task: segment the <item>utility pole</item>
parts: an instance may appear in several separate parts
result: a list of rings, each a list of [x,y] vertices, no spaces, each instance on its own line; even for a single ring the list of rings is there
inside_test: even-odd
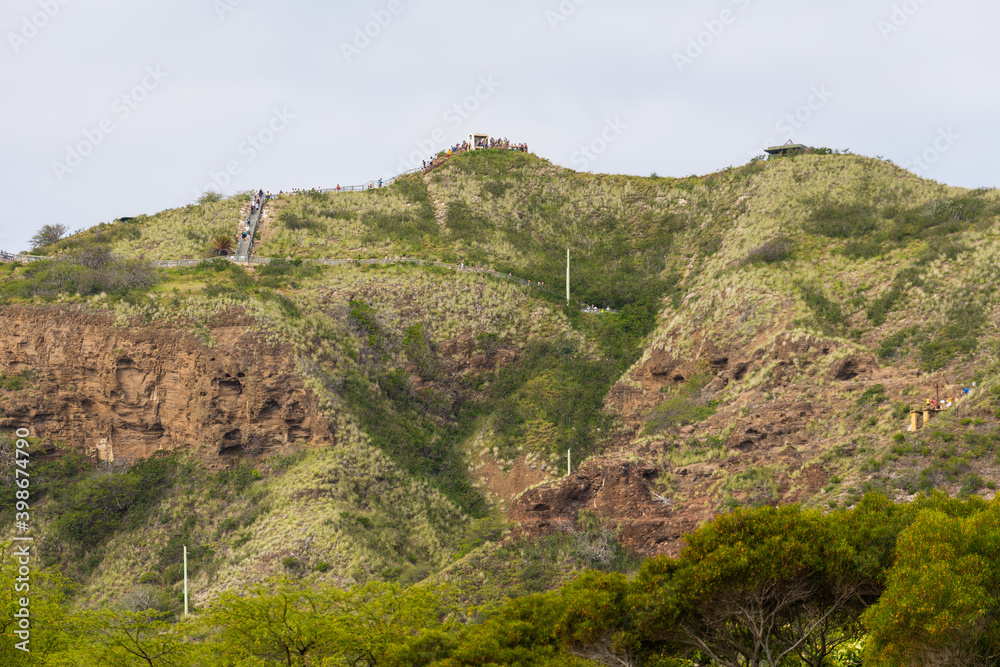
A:
[[[568,307],[570,303],[570,249],[567,249],[567,257],[566,280],[566,301]]]
[[[188,616],[189,612],[188,599],[188,583],[187,560],[187,548],[184,544],[183,551],[183,560],[184,582],[184,616]]]
[[[567,475],[568,477],[571,473],[571,449],[567,449]]]

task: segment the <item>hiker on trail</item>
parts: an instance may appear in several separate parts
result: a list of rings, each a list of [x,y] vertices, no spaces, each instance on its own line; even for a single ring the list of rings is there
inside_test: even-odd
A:
[[[336,187],[336,191],[339,193],[341,189],[341,187],[338,182]]]
[[[383,183],[383,179],[381,177],[378,181],[378,187],[381,188],[382,188]]]

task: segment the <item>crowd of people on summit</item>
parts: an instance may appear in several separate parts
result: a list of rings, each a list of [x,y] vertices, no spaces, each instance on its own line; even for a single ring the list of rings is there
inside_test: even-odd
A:
[[[486,138],[476,139],[476,149],[494,149],[509,150],[523,152],[528,152],[528,145],[525,143],[512,143],[506,138],[488,139]],[[445,150],[443,156],[430,156],[429,160],[424,160],[422,164],[422,169],[425,170],[434,166],[436,161],[442,157],[446,160],[456,154],[470,150],[471,144],[467,141],[463,141],[452,146]]]

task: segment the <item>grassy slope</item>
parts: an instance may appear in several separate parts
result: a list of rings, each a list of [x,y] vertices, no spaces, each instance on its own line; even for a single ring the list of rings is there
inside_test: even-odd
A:
[[[63,296],[57,300],[113,310],[121,326],[177,327],[196,333],[211,346],[213,318],[233,306],[245,307],[257,318],[260,335],[293,348],[303,377],[336,429],[338,446],[277,467],[251,459],[243,477],[256,467],[262,478],[222,483],[197,465],[178,464],[177,471],[154,483],[163,495],[107,516],[122,521],[98,541],[91,533],[74,540],[72,529],[57,524],[66,505],[86,517],[97,511],[87,501],[103,488],[104,471],[81,467],[60,495],[51,493],[46,512],[52,545],[69,545],[51,552],[52,558],[83,583],[82,596],[91,602],[116,599],[140,583],[177,593],[176,561],[181,544],[191,545],[195,585],[202,596],[279,573],[349,583],[376,578],[414,582],[443,568],[461,551],[468,551],[470,518],[490,512],[467,457],[502,461],[523,456],[521,451],[489,447],[495,438],[513,439],[493,422],[496,406],[503,398],[530,405],[536,416],[567,420],[569,433],[588,422],[573,418],[576,410],[596,412],[604,392],[599,386],[590,387],[583,406],[570,405],[579,374],[598,370],[606,386],[614,381],[618,365],[604,361],[594,343],[572,327],[563,313],[535,297],[532,291],[507,281],[410,266],[318,267],[274,264],[253,275],[223,262],[160,273],[161,281],[147,294]],[[449,341],[484,333],[500,351],[535,359],[534,346],[558,345],[573,352],[563,362],[546,358],[545,368],[515,366],[486,373],[459,369],[460,360],[436,351]],[[412,326],[421,325],[441,370],[420,393],[405,384],[412,353],[403,342]],[[548,454],[563,448],[565,433],[557,429],[536,440],[532,468],[546,467]],[[377,346],[351,313],[348,300],[368,303],[379,340]],[[539,394],[568,398],[554,406],[533,405]],[[12,393],[31,390],[28,381],[10,381]]]
[[[780,373],[774,361],[711,396],[727,414],[695,429],[725,439],[728,428],[748,414],[797,401],[814,401],[822,408],[810,426],[809,438],[822,445],[818,458],[801,465],[820,464],[831,480],[809,503],[853,504],[861,491],[877,488],[892,494],[940,488],[953,492],[992,492],[984,487],[997,473],[997,435],[993,399],[982,391],[927,430],[906,435],[906,405],[920,403],[937,382],[953,394],[957,385],[990,380],[998,366],[997,339],[996,253],[1000,250],[1000,198],[995,191],[969,191],[924,181],[891,165],[855,156],[805,156],[768,163],[745,189],[731,191],[723,207],[733,219],[709,254],[698,254],[693,242],[686,247],[693,260],[683,280],[684,299],[665,310],[639,367],[660,346],[677,359],[698,358],[695,340],[726,350],[758,350],[767,360],[784,340],[803,341],[811,352],[791,357],[792,374]],[[783,476],[795,491],[797,471],[740,464],[738,454],[704,445],[704,438],[689,447],[675,432],[658,435],[677,439],[672,457],[685,464],[721,458],[729,468],[710,493],[723,502],[733,490],[743,499],[759,477],[775,488]],[[885,379],[842,383],[829,380],[831,365],[851,354],[875,354]],[[780,238],[785,249],[775,257],[759,251]],[[836,351],[815,364],[816,349],[832,344]],[[864,392],[882,383],[889,389],[869,401]],[[935,373],[915,380],[909,368]]]
[[[218,234],[235,237],[248,207],[249,195],[242,194],[216,202],[166,210],[156,214],[139,216],[124,222],[105,223],[66,238],[44,249],[47,255],[68,252],[98,243],[108,244],[112,251],[126,256],[152,260],[185,259],[208,257],[212,237]]]
[[[276,202],[262,234],[261,255],[303,257],[375,257],[405,255],[484,265],[559,285],[567,246],[574,255],[574,294],[580,301],[624,308],[621,317],[583,318],[502,281],[411,268],[300,270],[258,281],[226,268],[163,273],[151,296],[90,297],[91,306],[115,308],[122,324],[173,320],[210,338],[210,319],[220,309],[241,303],[256,313],[267,336],[293,344],[304,375],[338,429],[353,434],[339,450],[311,456],[254,484],[267,510],[251,523],[239,518],[247,501],[216,509],[197,535],[213,544],[215,566],[205,569],[203,585],[221,588],[246,575],[254,562],[270,563],[270,572],[291,555],[295,572],[347,581],[369,576],[415,578],[436,570],[467,549],[461,545],[468,515],[482,514],[474,479],[452,475],[476,443],[508,466],[528,448],[551,466],[568,438],[595,454],[605,445],[592,438],[601,398],[621,372],[658,346],[680,359],[691,355],[694,338],[711,338],[718,346],[768,345],[782,336],[836,341],[841,357],[853,351],[879,352],[883,363],[944,368],[965,379],[997,368],[994,294],[998,199],[996,192],[971,192],[921,180],[886,163],[855,156],[806,155],[683,179],[578,174],[524,154],[488,151],[458,157],[423,180],[415,177],[378,192],[287,196]],[[848,482],[815,499],[850,499],[863,485],[976,486],[973,476],[992,462],[994,419],[951,414],[917,437],[891,438],[900,426],[883,403],[854,410],[850,419],[826,419],[814,428],[835,427],[844,443],[864,438],[858,457],[828,457],[830,471]],[[401,394],[392,376],[410,362],[402,341],[413,324],[423,324],[436,347],[463,335],[493,334],[522,358],[509,372],[477,378],[463,372],[430,388],[462,392],[473,400],[439,411],[431,405],[441,396]],[[227,201],[141,219],[129,233],[102,232],[116,251],[154,258],[203,255],[210,225],[237,217],[238,202]],[[354,482],[365,488],[389,479],[410,490],[402,507],[371,505],[345,487],[332,490],[323,478],[357,460],[374,461]],[[718,432],[746,405],[747,391],[771,389],[771,369],[765,368],[719,393]],[[784,398],[836,391],[857,405],[858,385],[833,388],[824,377],[833,359],[801,373]],[[386,347],[377,353],[349,313],[349,298],[369,303]],[[142,550],[125,550],[105,569],[135,577],[150,565]],[[701,444],[699,450],[675,452],[676,461],[727,456],[718,446]],[[305,551],[286,532],[293,516],[314,539]],[[160,508],[161,517],[182,512],[186,492],[177,491]],[[433,456],[414,455],[406,443],[433,443]],[[721,494],[754,481],[736,477],[716,489]],[[82,235],[60,243],[56,250],[96,242]],[[148,526],[150,541],[167,541],[169,531]],[[633,344],[654,327],[641,357]],[[139,533],[130,531],[115,538],[125,545]],[[392,554],[392,539],[412,544]],[[227,518],[237,527],[215,533]],[[371,525],[378,535],[363,541]]]

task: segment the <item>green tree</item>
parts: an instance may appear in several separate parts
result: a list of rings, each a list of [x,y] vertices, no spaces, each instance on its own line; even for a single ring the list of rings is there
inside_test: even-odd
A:
[[[105,610],[81,613],[72,619],[73,644],[51,661],[56,665],[99,667],[187,667],[196,663],[193,658],[195,651],[183,633],[189,628],[170,624],[163,613],[152,609],[141,612]]]
[[[38,555],[33,547],[29,547],[28,566],[30,571],[26,578],[19,571],[24,557],[16,555],[14,545],[8,542],[0,544],[0,607],[0,665],[43,665],[49,657],[62,651],[72,640],[73,634],[65,608],[67,598],[72,589],[71,583],[55,571],[35,568]],[[16,647],[27,638],[29,643],[23,647],[30,651],[26,652]],[[15,617],[15,613],[22,614],[23,608],[27,608],[28,618]],[[22,598],[28,602],[26,607],[21,606]],[[26,628],[22,627],[22,620],[30,625]]]
[[[216,191],[208,190],[199,196],[197,202],[199,205],[203,205],[217,202],[221,200],[223,195]]]
[[[952,502],[937,503],[939,508],[922,510],[913,523],[899,537],[896,563],[890,572],[886,592],[865,614],[864,621],[870,633],[866,649],[865,664],[892,667],[907,665],[996,665],[1000,656],[1000,504],[974,501],[959,508]],[[967,509],[980,510],[968,516]]]
[[[216,634],[210,650],[221,660],[255,660],[292,667],[306,667],[323,664],[344,664],[359,667],[383,664],[384,658],[421,633],[439,628],[444,611],[439,595],[432,589],[421,586],[403,590],[398,585],[375,582],[350,591],[328,586],[303,587],[288,580],[276,580],[269,585],[255,587],[249,594],[225,593],[214,603],[206,617],[207,626]]]
[[[65,225],[59,224],[46,224],[29,240],[34,250],[54,243],[60,240],[66,233],[68,229]]]
[[[644,566],[634,585],[638,595],[634,607],[643,640],[655,647],[676,648],[704,654],[719,664],[734,667],[783,664],[795,656],[810,665],[819,666],[839,643],[855,638],[861,630],[856,620],[864,608],[864,592],[875,587],[854,567],[854,551],[829,517],[794,506],[740,510],[719,518],[686,537],[688,544],[676,561],[656,559]]]
[[[434,667],[456,667],[468,665],[520,665],[524,667],[584,667],[594,664],[562,650],[555,636],[555,629],[565,611],[565,601],[558,592],[549,592],[508,601],[480,624],[469,626],[462,632],[445,658],[433,663]]]
[[[559,590],[563,613],[554,628],[554,634],[569,654],[606,664],[636,665],[640,651],[640,643],[630,627],[628,608],[629,583],[627,577],[620,574],[588,571]]]

